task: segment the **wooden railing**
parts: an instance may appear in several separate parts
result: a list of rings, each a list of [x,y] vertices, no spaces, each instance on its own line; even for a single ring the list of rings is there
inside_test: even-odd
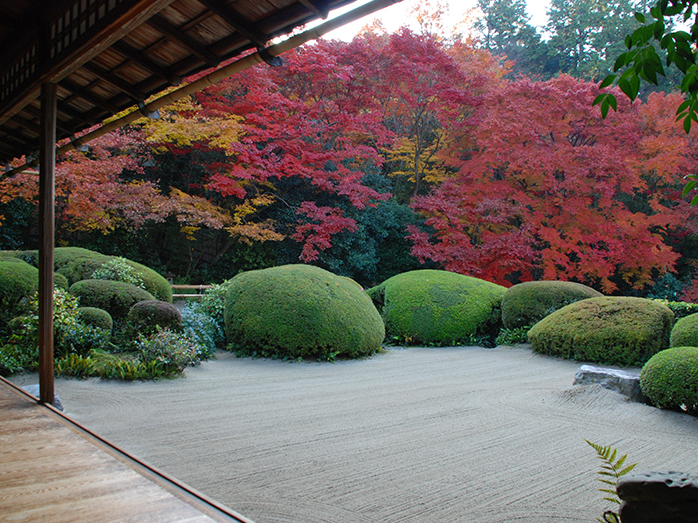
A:
[[[205,290],[213,288],[213,285],[176,285],[172,284],[171,287],[173,291],[172,299],[191,298],[195,298],[200,299],[204,294]],[[178,293],[177,290],[193,290],[198,292],[188,293]]]

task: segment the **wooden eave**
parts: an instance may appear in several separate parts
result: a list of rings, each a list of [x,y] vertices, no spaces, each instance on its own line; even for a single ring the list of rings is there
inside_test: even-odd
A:
[[[67,138],[180,82],[187,77],[225,62],[250,49],[262,47],[273,39],[327,14],[329,10],[349,4],[356,0],[53,0],[0,0],[0,47],[5,51],[0,60],[0,161],[4,164],[23,155],[30,155],[39,148],[39,98],[41,84],[47,82],[58,84],[57,139]]]

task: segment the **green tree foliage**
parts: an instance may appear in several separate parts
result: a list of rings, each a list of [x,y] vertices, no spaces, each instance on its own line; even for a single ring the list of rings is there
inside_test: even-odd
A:
[[[632,0],[552,0],[548,12],[549,21],[546,29],[551,33],[550,45],[557,53],[560,70],[579,78],[594,79],[610,70],[612,62],[622,46],[623,36],[636,28],[637,22],[634,17],[635,6]]]

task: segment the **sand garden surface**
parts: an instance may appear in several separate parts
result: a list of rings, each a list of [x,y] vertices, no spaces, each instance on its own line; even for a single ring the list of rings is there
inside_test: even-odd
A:
[[[639,463],[638,470],[676,470],[698,473],[698,418],[627,401],[625,397],[597,386],[572,387],[573,377],[579,363],[535,355],[525,348],[495,348],[460,347],[392,349],[366,360],[325,363],[293,363],[242,358],[219,352],[218,359],[186,371],[186,379],[128,383],[93,380],[57,380],[56,388],[70,416],[130,452],[258,523],[521,522],[592,522],[606,506],[596,488],[598,460],[584,439],[617,447]],[[36,376],[19,376],[11,380],[18,384],[36,383]]]

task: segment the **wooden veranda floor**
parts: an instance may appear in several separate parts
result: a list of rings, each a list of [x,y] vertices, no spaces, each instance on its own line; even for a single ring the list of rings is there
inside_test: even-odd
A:
[[[39,404],[32,398],[0,378],[0,521],[5,522],[27,522],[48,521],[52,523],[73,522],[145,522],[150,523],[169,522],[203,523],[220,522],[252,523],[246,519],[192,491],[187,487],[141,463],[97,437],[51,408]]]

